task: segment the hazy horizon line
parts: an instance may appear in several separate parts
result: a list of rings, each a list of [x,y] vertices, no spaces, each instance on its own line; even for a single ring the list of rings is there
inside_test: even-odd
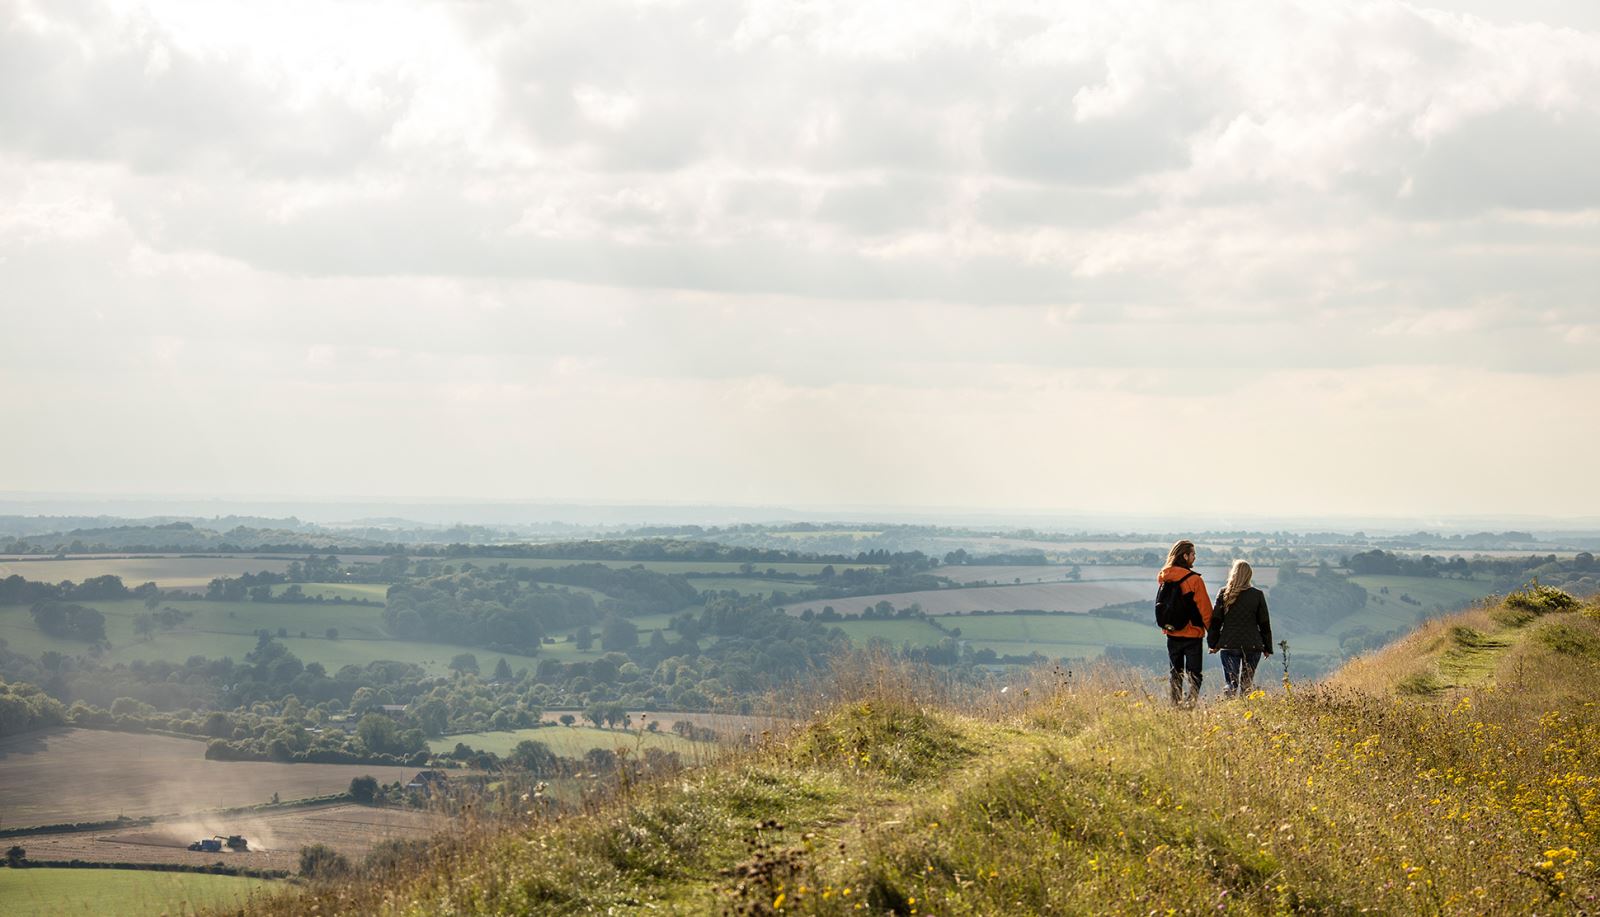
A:
[[[1159,529],[1310,528],[1419,530],[1509,527],[1566,530],[1600,528],[1600,517],[1505,513],[1284,513],[1193,510],[1171,513],[1093,509],[911,504],[742,503],[737,501],[600,498],[340,495],[113,493],[0,491],[0,515],[139,517],[126,515],[133,510],[156,516],[284,515],[315,523],[351,522],[381,514],[423,524],[478,524],[527,525],[547,523],[606,525],[721,525],[825,522],[911,524],[982,524],[1021,527],[1047,523],[1104,531],[1132,523]],[[505,513],[533,509],[613,514],[634,510],[641,518],[574,523],[571,518],[486,518],[480,511],[493,508]],[[441,521],[407,517],[403,509],[462,510],[469,516]],[[744,518],[712,520],[701,517],[707,514]]]

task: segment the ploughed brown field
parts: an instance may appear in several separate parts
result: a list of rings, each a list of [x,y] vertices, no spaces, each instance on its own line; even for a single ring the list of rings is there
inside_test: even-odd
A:
[[[51,728],[0,738],[0,828],[105,820],[126,816],[173,814],[270,802],[276,792],[282,801],[345,792],[353,778],[369,774],[382,783],[406,782],[416,775],[418,768],[262,762],[228,762],[204,760],[205,742],[160,736],[67,728]]]
[[[94,862],[169,863],[204,865],[218,862],[257,869],[297,869],[300,847],[320,843],[336,849],[356,863],[383,839],[424,839],[448,828],[452,821],[447,816],[416,810],[336,804],[294,808],[240,816],[202,815],[131,828],[30,835],[7,842],[23,845],[32,860],[82,860]],[[243,834],[251,848],[247,851],[190,852],[187,845],[202,838]]]

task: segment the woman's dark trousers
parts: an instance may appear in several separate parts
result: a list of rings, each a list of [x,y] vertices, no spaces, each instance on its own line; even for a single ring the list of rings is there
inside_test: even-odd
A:
[[[1172,703],[1177,706],[1186,702],[1192,704],[1198,699],[1203,676],[1201,669],[1203,653],[1201,637],[1180,637],[1168,635],[1167,646],[1170,662],[1170,687]],[[1187,681],[1187,699],[1183,693]]]
[[[1225,695],[1229,697],[1250,693],[1253,688],[1253,677],[1263,653],[1257,650],[1233,650],[1225,649],[1220,651],[1221,663],[1226,684]]]

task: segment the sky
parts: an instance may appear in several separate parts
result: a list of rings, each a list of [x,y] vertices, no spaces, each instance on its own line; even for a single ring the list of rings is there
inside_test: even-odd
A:
[[[1600,5],[1575,0],[1079,2],[386,2],[0,0],[0,489],[14,493],[507,499],[1256,515],[1600,515],[1600,409]]]

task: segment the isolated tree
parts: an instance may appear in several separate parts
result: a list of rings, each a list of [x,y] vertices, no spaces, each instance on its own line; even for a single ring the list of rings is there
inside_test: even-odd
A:
[[[536,740],[528,739],[517,743],[508,760],[515,766],[537,776],[547,776],[553,774],[556,764],[556,757],[546,744]]]
[[[494,680],[503,682],[511,680],[513,676],[510,666],[505,658],[501,656],[494,670],[493,675]]]
[[[570,727],[576,723],[576,717],[570,713],[564,713],[559,716],[558,720],[562,725]]]
[[[387,716],[380,713],[370,713],[363,717],[357,725],[356,734],[361,743],[369,752],[379,754],[391,754],[402,751],[400,740],[400,730],[397,724]]]
[[[587,769],[593,773],[605,774],[613,772],[616,768],[618,759],[616,752],[612,749],[600,748],[591,748],[585,755],[583,760]]]
[[[637,627],[630,621],[618,615],[611,615],[602,623],[601,646],[604,651],[621,651],[635,648],[638,643]]]
[[[370,775],[365,775],[361,777],[353,778],[349,787],[349,793],[356,802],[364,804],[370,804],[376,796],[378,785],[376,778]]]
[[[214,711],[207,715],[202,727],[202,731],[206,736],[224,738],[231,735],[233,728],[232,722],[227,713],[220,711]]]
[[[453,657],[448,667],[453,671],[466,674],[479,674],[478,662],[475,655],[471,653],[462,653]]]
[[[26,858],[26,849],[19,845],[14,845],[8,848],[6,856],[8,865],[12,867],[21,867]]]
[[[424,732],[428,735],[435,736],[442,735],[448,725],[449,709],[447,704],[435,696],[421,702],[414,707],[412,714]]]

